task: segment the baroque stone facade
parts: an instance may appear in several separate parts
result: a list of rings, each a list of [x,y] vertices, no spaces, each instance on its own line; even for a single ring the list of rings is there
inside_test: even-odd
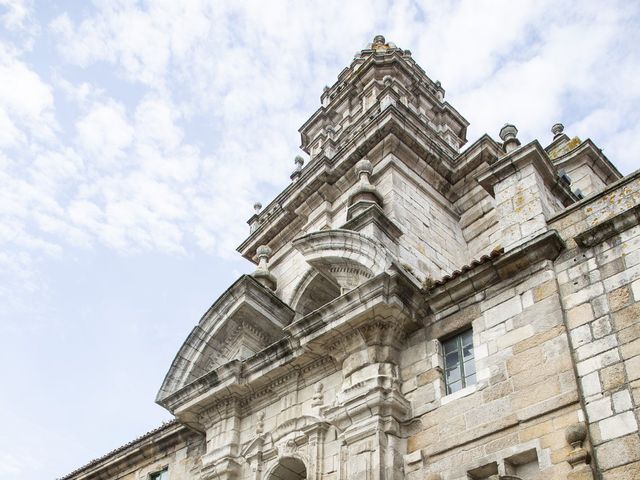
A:
[[[553,125],[553,141],[545,147],[537,141],[522,145],[512,124],[500,131],[500,143],[486,134],[465,148],[467,122],[445,99],[441,83],[432,81],[406,51],[377,36],[322,94],[321,106],[301,128],[302,148],[310,157],[307,165],[298,157],[291,184],[263,209],[256,203],[249,236],[237,250],[258,266],[254,274],[240,277],[208,310],[184,342],[168,372],[156,399],[176,420],[75,471],[64,479],[374,480],[551,479],[640,479],[640,171],[623,178],[595,144],[566,136],[561,125]]]

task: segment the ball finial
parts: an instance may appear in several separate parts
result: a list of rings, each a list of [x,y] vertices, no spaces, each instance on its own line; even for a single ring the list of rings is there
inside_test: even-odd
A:
[[[510,124],[505,124],[501,129],[499,133],[500,138],[504,141],[506,141],[514,139],[517,137],[518,130],[514,125]]]
[[[564,125],[561,123],[557,123],[552,126],[551,131],[553,133],[554,137],[554,139],[561,135],[563,135],[562,134],[564,130]]]

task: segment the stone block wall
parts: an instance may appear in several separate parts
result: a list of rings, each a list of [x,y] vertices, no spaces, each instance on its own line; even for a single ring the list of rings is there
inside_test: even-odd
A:
[[[556,261],[556,270],[576,367],[597,464],[603,479],[623,479],[640,478],[640,438],[638,430],[640,416],[640,226],[625,228],[633,223],[624,219],[632,215],[640,199],[640,180],[637,174],[622,180],[596,197],[582,202],[551,221],[551,226],[557,228],[570,248]]]
[[[453,205],[442,195],[427,185],[417,174],[401,164],[398,160],[391,160],[395,163],[385,171],[385,176],[381,180],[381,190],[386,193],[385,200],[389,208],[388,215],[404,232],[400,240],[398,256],[400,261],[410,266],[419,277],[431,276],[436,279],[469,262],[467,246],[459,222],[459,217],[453,209]]]
[[[416,422],[409,427],[405,461],[406,479],[422,479],[428,474],[447,480],[486,478],[493,474],[518,474],[527,480],[569,478],[572,469],[565,459],[572,449],[565,438],[565,429],[584,420],[578,394],[554,269],[551,261],[545,260],[464,299],[439,306],[428,326],[412,337],[402,355],[403,391],[412,404]],[[441,339],[468,327],[473,327],[477,384],[450,395],[445,395],[440,347]]]

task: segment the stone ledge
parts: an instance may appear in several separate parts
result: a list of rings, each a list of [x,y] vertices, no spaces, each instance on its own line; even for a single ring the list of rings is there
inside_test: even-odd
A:
[[[636,205],[621,213],[600,223],[577,235],[574,239],[578,245],[584,248],[592,247],[622,232],[640,224],[640,205]]]

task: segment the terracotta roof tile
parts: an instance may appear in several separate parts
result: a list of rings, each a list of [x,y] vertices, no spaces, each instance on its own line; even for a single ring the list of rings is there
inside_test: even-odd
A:
[[[488,254],[483,255],[478,259],[474,260],[469,264],[464,266],[459,269],[454,271],[450,274],[446,275],[439,280],[435,281],[433,285],[430,289],[441,286],[467,272],[475,268],[480,265],[487,263],[498,257],[504,253],[504,248],[498,248],[493,250]]]

